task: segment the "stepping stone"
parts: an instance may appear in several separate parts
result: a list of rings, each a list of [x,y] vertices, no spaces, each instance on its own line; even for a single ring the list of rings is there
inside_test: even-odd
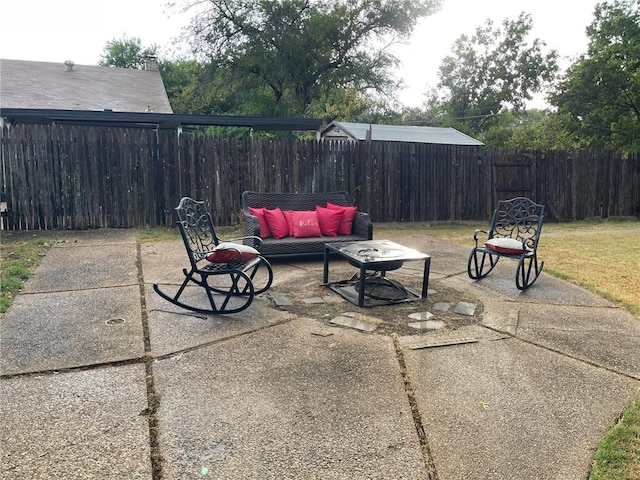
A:
[[[445,322],[438,320],[428,320],[426,321],[416,322],[412,322],[408,324],[408,326],[417,330],[435,330],[443,328],[446,326]]]
[[[413,313],[408,315],[409,318],[413,320],[425,321],[431,319],[433,316],[433,314],[427,311],[423,312],[419,312]]]
[[[324,303],[326,302],[322,299],[324,298],[316,297],[312,297],[304,299],[302,301],[307,304],[319,304]]]
[[[342,297],[335,295],[328,295],[328,296],[321,297],[325,303],[338,303],[343,301]]]
[[[446,312],[447,311],[451,308],[451,303],[445,302],[438,302],[433,305],[433,310]]]
[[[465,302],[458,302],[458,303],[454,309],[454,312],[458,314],[469,316],[473,316],[477,307],[477,304],[473,303]]]
[[[356,329],[361,331],[372,332],[376,330],[378,324],[381,323],[381,320],[354,312],[346,312],[330,320],[330,323]]]
[[[293,305],[293,303],[290,299],[288,295],[276,292],[270,292],[269,294],[271,298],[277,306],[282,306]]]

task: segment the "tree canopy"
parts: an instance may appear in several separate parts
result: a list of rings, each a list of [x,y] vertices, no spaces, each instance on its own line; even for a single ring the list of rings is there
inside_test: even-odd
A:
[[[350,91],[349,100],[357,105],[374,92],[389,96],[398,82],[391,73],[398,60],[386,49],[391,44],[410,35],[418,19],[431,13],[441,5],[441,0],[219,0],[189,2],[188,7],[197,7],[201,10],[193,19],[190,29],[193,46],[199,60],[211,66],[214,73],[222,70],[237,92],[243,92],[246,101],[255,114],[278,116],[304,116],[310,111],[332,110],[343,99],[346,91]]]
[[[550,99],[557,108],[559,112],[566,115],[565,127],[575,136],[577,146],[591,148],[640,149],[640,8],[637,0],[616,0],[610,3],[601,3],[596,6],[593,21],[586,29],[589,41],[587,52],[575,61],[559,84],[557,93]]]
[[[136,37],[130,38],[124,36],[120,39],[115,39],[108,41],[104,48],[99,65],[106,66],[123,68],[142,69],[145,63],[145,57],[157,54],[158,48],[155,44],[144,48],[140,38]]]
[[[453,46],[451,55],[444,58],[439,69],[438,91],[431,94],[430,107],[437,115],[466,127],[472,133],[477,135],[495,123],[494,116],[508,108],[518,111],[525,108],[527,100],[531,100],[533,94],[540,91],[552,81],[557,70],[557,51],[542,52],[546,44],[540,39],[528,40],[532,25],[532,17],[522,12],[517,20],[505,19],[499,28],[489,18],[483,26],[478,27],[473,36],[463,35],[457,39]]]

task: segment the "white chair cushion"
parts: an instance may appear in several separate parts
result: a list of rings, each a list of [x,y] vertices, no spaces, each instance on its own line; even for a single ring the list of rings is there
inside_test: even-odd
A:
[[[525,252],[522,242],[518,240],[510,238],[492,238],[485,243],[485,246],[490,249],[499,253],[514,254],[521,254]]]

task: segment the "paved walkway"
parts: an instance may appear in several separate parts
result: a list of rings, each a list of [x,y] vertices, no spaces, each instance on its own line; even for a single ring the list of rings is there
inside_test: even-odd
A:
[[[479,302],[473,318],[457,325],[450,315],[445,329],[392,334],[335,326],[316,304],[313,318],[277,305],[268,294],[261,297],[244,313],[222,317],[194,315],[162,301],[151,289],[153,283],[175,284],[186,259],[181,243],[146,244],[138,247],[130,230],[63,232],[64,242],[54,245],[0,323],[0,425],[1,479],[170,479],[187,478],[252,479],[586,479],[597,443],[640,390],[640,321],[601,298],[545,274],[524,294],[514,288],[514,267],[505,262],[478,284],[466,277],[467,249],[428,237],[400,232],[394,240],[433,255],[429,302],[438,302],[439,291],[458,292],[461,300]],[[322,263],[275,264],[274,291],[294,299],[321,291]],[[328,311],[358,312],[349,303],[334,304],[336,295],[325,291]],[[384,323],[390,307],[375,307],[364,312]],[[420,274],[410,270],[396,272],[408,279]]]

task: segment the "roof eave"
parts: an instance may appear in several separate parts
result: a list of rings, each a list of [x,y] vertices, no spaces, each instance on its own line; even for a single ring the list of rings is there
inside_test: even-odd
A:
[[[198,115],[160,113],[97,111],[64,110],[5,108],[0,108],[0,116],[4,118],[10,123],[45,123],[86,124],[108,126],[142,126],[164,128],[175,128],[185,125],[244,127],[256,130],[277,130],[302,131],[317,130],[321,125],[322,121],[318,119],[304,118],[273,118],[265,117]]]

